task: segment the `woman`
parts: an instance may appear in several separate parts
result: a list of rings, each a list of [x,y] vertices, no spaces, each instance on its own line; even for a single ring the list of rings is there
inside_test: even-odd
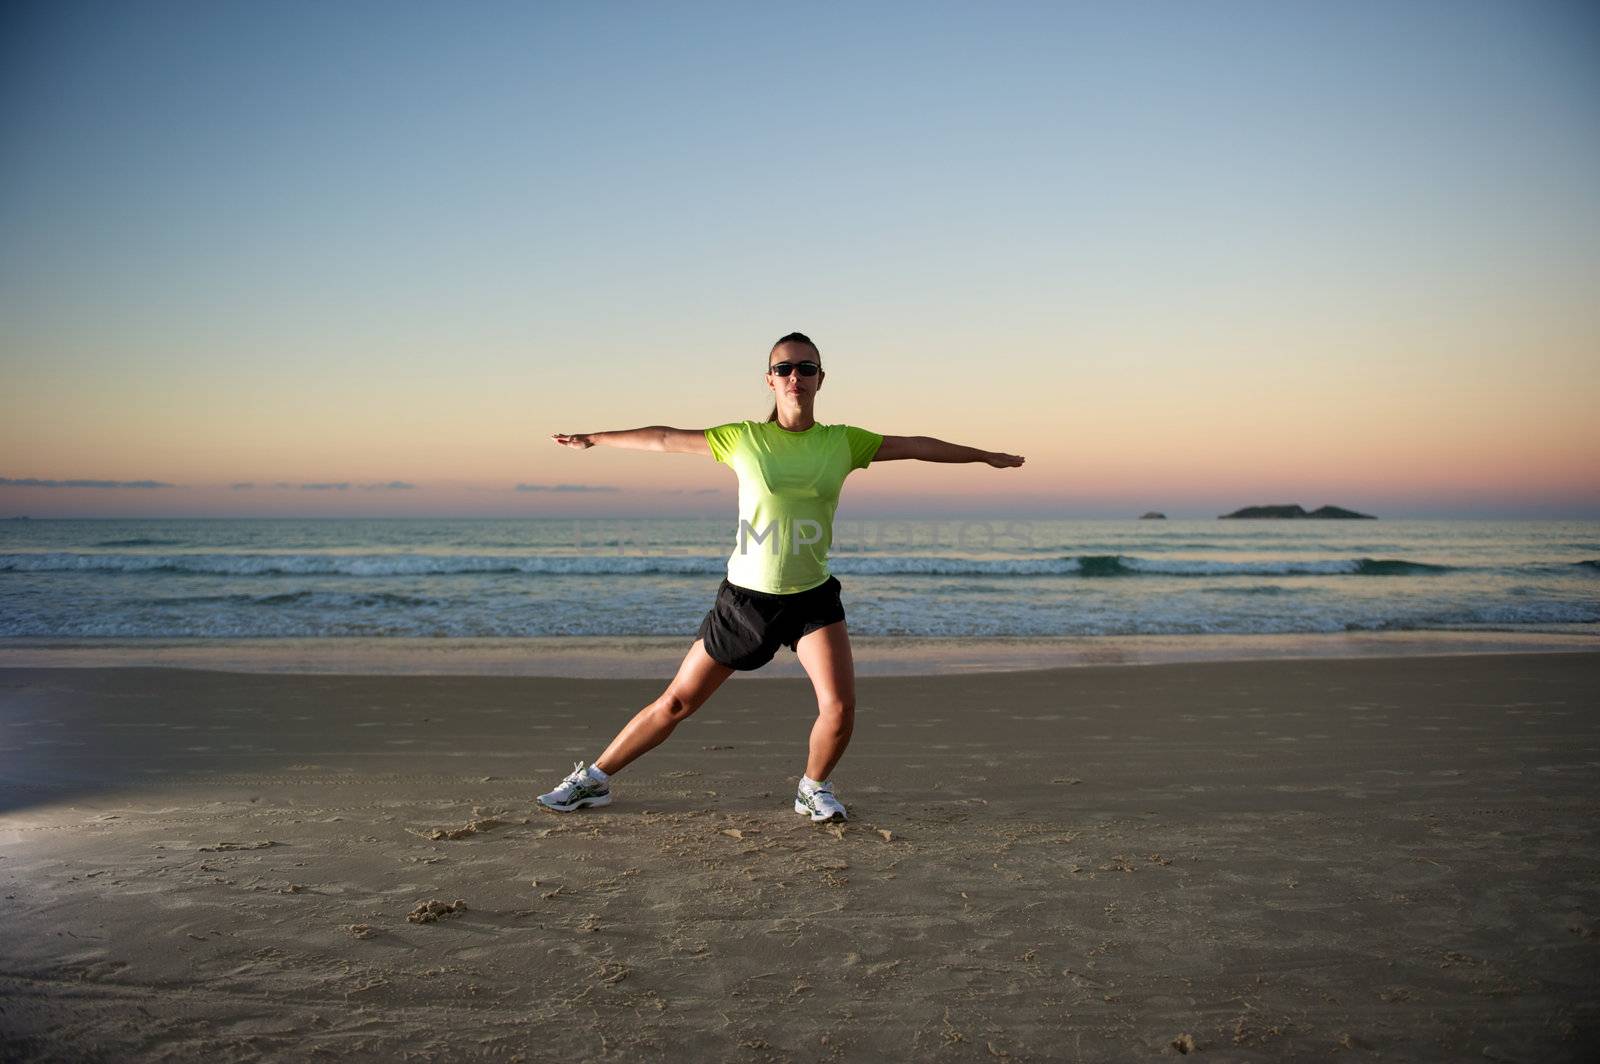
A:
[[[997,468],[1022,466],[1023,457],[961,446],[926,437],[883,436],[851,426],[819,424],[812,415],[816,396],[825,379],[818,348],[802,333],[790,333],[769,351],[765,382],[776,398],[767,422],[744,421],[697,431],[660,426],[587,434],[553,434],[556,444],[581,449],[598,445],[709,455],[738,473],[740,524],[727,575],[674,679],[654,702],[640,710],[589,767],[580,761],[560,785],[537,800],[560,813],[611,803],[608,778],[660,743],[711,696],[733,672],[759,669],[785,644],[794,651],[815,689],[819,714],[810,736],[809,756],[793,808],[813,821],[847,820],[847,811],[833,793],[829,778],[852,734],[855,699],[853,662],[838,581],[830,576],[826,558],[840,489],[847,474],[876,460],[916,459],[935,462],[985,462]]]

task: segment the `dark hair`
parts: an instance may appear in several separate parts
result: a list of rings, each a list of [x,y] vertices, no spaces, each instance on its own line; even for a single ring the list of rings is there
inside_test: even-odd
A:
[[[769,351],[768,358],[769,366],[772,351],[784,343],[795,342],[807,344],[817,353],[817,360],[820,369],[821,363],[820,349],[810,338],[799,332],[792,332],[777,340]],[[773,408],[766,421],[771,422],[778,420],[778,408],[775,402]]]

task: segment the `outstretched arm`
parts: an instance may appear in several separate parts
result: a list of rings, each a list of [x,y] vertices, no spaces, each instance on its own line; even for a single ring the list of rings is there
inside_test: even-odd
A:
[[[711,456],[711,451],[703,430],[689,430],[660,426],[650,426],[636,429],[574,434],[560,433],[551,434],[557,444],[578,449],[585,449],[599,445],[638,450],[691,453]]]
[[[950,463],[984,462],[997,468],[1021,466],[1025,460],[1022,456],[980,450],[924,436],[886,436],[873,458],[874,462],[902,459],[914,459],[933,462]]]

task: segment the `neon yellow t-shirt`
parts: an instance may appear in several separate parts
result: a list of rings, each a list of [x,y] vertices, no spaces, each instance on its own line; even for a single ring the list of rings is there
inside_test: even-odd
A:
[[[813,424],[807,431],[791,432],[772,422],[743,421],[708,428],[704,432],[714,458],[734,469],[739,479],[739,524],[728,566],[728,582],[740,587],[771,594],[793,594],[818,586],[830,579],[827,556],[831,541],[833,520],[843,482],[851,470],[868,467],[884,437],[854,426]]]

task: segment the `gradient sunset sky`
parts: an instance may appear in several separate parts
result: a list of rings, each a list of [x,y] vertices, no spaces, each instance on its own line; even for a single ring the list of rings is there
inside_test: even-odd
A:
[[[854,475],[844,495],[849,513],[1209,517],[1254,503],[1337,504],[1386,516],[1600,516],[1600,6],[1467,0],[1447,3],[745,4],[8,3],[0,20],[0,516],[723,514],[735,504],[732,472],[702,457],[556,448],[549,434],[664,424],[695,428],[768,413],[761,368],[773,339],[797,329],[818,340],[827,372],[818,418],[1027,455],[1022,470],[891,462]]]

